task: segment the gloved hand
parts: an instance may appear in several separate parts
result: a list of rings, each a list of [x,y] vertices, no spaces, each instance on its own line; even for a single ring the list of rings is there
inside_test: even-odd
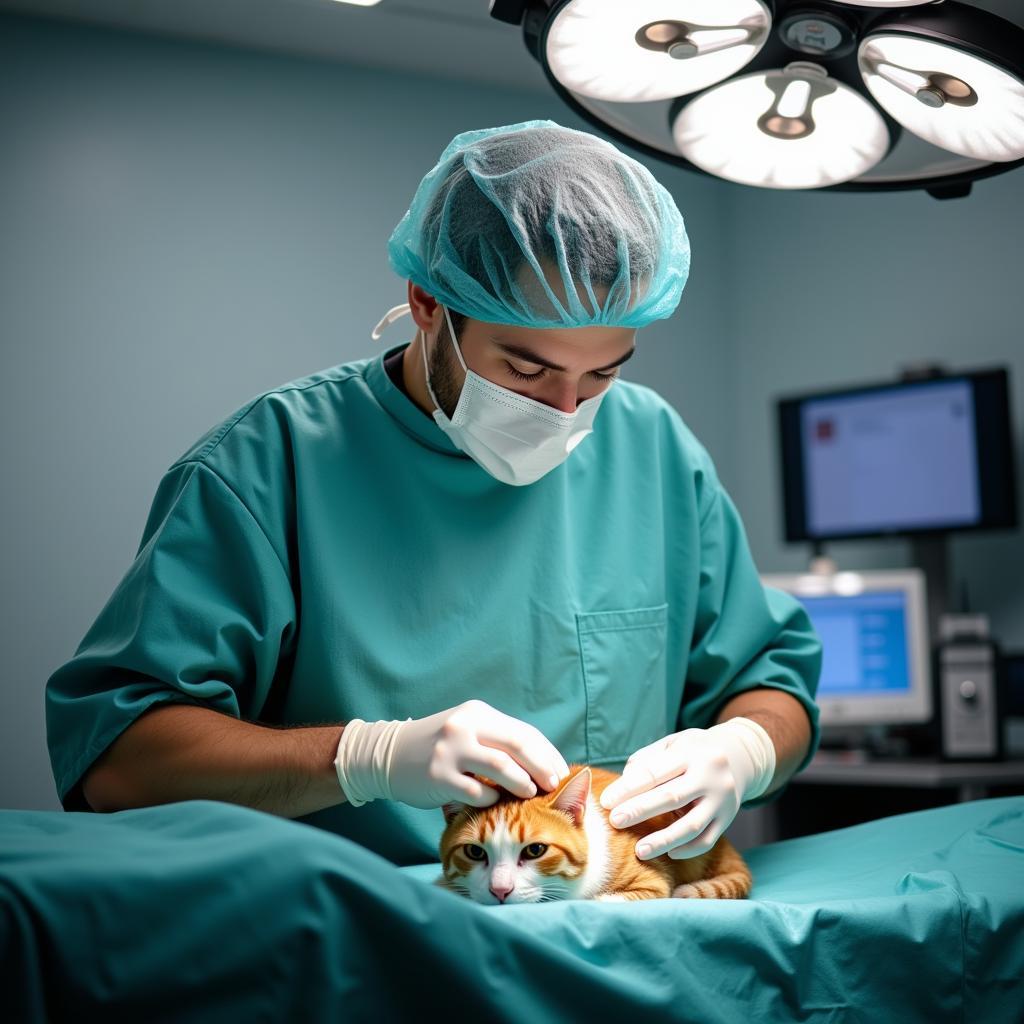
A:
[[[644,861],[665,854],[674,859],[684,859],[708,852],[732,821],[744,800],[758,797],[768,788],[775,773],[776,751],[767,731],[751,719],[737,717],[707,729],[691,728],[670,735],[634,752],[627,761],[620,777],[603,791],[600,803],[606,809],[615,808],[609,820],[614,827],[634,824],[661,813],[678,811],[677,819],[669,826],[644,837],[636,847],[637,856]]]
[[[569,767],[553,744],[534,726],[503,713],[483,701],[473,699],[423,719],[368,722],[357,718],[346,723],[337,750],[335,764],[340,786],[354,807],[376,799],[390,799],[428,810],[455,800],[476,807],[488,807],[500,797],[499,792],[465,773],[482,774],[522,798],[536,796],[538,785],[550,791],[569,774]]]

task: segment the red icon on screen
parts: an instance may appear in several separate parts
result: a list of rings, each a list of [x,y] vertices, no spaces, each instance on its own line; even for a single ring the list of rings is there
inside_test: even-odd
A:
[[[817,421],[815,425],[815,436],[817,440],[822,441],[831,440],[834,436],[834,421],[826,419]]]

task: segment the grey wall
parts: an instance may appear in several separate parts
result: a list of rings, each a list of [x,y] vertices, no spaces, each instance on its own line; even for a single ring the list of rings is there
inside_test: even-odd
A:
[[[584,128],[553,95],[501,90],[18,17],[0,15],[0,354],[3,388],[0,421],[3,682],[0,686],[0,807],[58,809],[45,744],[42,689],[50,673],[70,656],[133,558],[157,482],[165,469],[196,437],[252,395],[304,374],[378,351],[368,331],[386,309],[404,299],[404,286],[387,267],[384,244],[422,176],[457,131],[541,117]],[[626,377],[653,385],[672,402],[710,450],[743,515],[758,563],[764,571],[802,566],[806,552],[781,546],[770,401],[777,392],[886,377],[906,358],[937,355],[960,367],[998,360],[1014,366],[1017,406],[1024,409],[1024,352],[1019,264],[1012,246],[1024,196],[1024,173],[980,183],[969,201],[942,204],[918,194],[864,197],[747,190],[647,162],[678,200],[694,248],[690,281],[674,318],[644,330]],[[1019,534],[956,540],[956,563],[1005,638],[1024,646],[1021,587],[1024,549]],[[906,553],[895,543],[836,547],[850,565],[901,565]],[[403,341],[409,331],[396,324],[382,344]]]

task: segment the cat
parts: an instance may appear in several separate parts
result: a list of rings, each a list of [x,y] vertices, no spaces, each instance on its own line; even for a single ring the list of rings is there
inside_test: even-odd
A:
[[[634,854],[638,840],[677,821],[689,807],[660,814],[621,829],[608,823],[609,812],[598,803],[601,794],[620,774],[600,768],[572,763],[569,776],[552,791],[527,798],[515,796],[487,777],[474,776],[499,791],[499,800],[484,809],[453,801],[442,806],[446,824],[439,843],[442,874],[432,883],[486,905],[541,902],[565,899],[590,899],[607,902],[659,898],[746,898],[753,880],[744,859],[723,835],[707,853],[684,859],[672,859],[666,854],[643,862]]]

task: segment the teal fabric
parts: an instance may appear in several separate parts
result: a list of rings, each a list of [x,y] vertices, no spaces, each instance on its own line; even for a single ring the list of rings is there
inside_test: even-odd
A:
[[[397,866],[345,838],[238,806],[200,800],[105,815],[0,810],[0,975],[6,1019],[26,1022],[100,1019],[189,1022],[250,1020],[385,1021],[452,1019],[531,1024],[630,1020],[734,1024],[738,1021],[976,1022],[1020,1021],[1024,967],[1024,797],[980,801],[910,814],[748,851],[755,889],[744,901],[662,899],[622,904],[581,901],[485,907],[429,884],[439,865]]]
[[[689,274],[690,246],[681,215],[671,195],[642,164],[593,134],[563,127],[550,120],[535,120],[460,133],[452,140],[418,186],[409,208],[388,240],[388,258],[393,269],[454,310],[483,321],[529,327],[574,327],[600,324],[640,327],[673,314]]]
[[[720,706],[733,695],[760,685],[787,691],[805,707],[814,733],[804,765],[817,747],[820,643],[800,602],[760,583],[735,506],[717,478],[711,458],[672,407],[649,388],[621,380],[609,391],[590,434],[561,466],[527,487],[505,486],[455,447],[437,424],[395,386],[382,366],[385,353],[324,371],[256,397],[201,438],[170,467],[160,482],[136,556],[72,657],[54,671],[46,685],[47,740],[58,793],[66,810],[87,810],[79,780],[96,758],[146,709],[163,702],[192,702],[244,720],[285,725],[420,718],[476,697],[539,728],[569,761],[620,769],[632,751],[678,729],[711,726]],[[346,802],[303,819],[404,865],[434,860],[443,824],[441,812],[377,800],[356,809]]]

